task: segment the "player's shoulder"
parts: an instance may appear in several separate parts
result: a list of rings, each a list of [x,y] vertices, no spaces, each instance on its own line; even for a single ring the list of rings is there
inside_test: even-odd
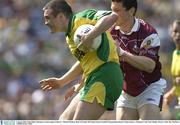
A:
[[[77,14],[86,13],[112,13],[112,11],[108,10],[102,10],[90,9],[86,9],[82,11],[77,13]]]
[[[86,9],[84,10],[79,12],[74,15],[78,16],[82,16],[94,13],[97,13],[97,10],[95,9]]]
[[[177,57],[179,54],[179,52],[176,48],[173,52],[173,58]]]
[[[97,20],[103,17],[104,16],[108,15],[112,13],[112,11],[104,10],[89,9],[85,9],[87,10],[84,10],[75,14],[76,18],[80,17],[81,18],[86,18],[93,19]]]
[[[139,19],[138,19],[140,26],[140,28],[138,32],[139,32],[140,36],[143,40],[141,44],[141,48],[146,48],[159,47],[160,45],[160,39],[157,32],[156,31],[154,27],[147,22],[143,21],[145,20]]]
[[[145,21],[141,19],[138,19],[138,21],[140,25],[140,32],[141,32],[148,35],[153,34],[157,34],[157,31],[156,30],[152,25]]]

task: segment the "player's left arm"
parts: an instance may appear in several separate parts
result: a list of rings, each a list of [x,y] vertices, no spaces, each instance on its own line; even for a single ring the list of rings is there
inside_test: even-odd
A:
[[[164,104],[170,105],[172,103],[173,99],[176,95],[175,91],[175,87],[173,86],[169,91],[165,93],[164,98]]]
[[[92,30],[87,33],[87,34],[82,36],[81,39],[82,44],[87,47],[90,47],[92,43],[93,39],[100,35],[104,32],[108,30],[117,20],[118,19],[118,15],[112,12],[111,14],[103,17],[99,19]]]
[[[64,75],[59,78],[54,77],[46,79],[44,79],[38,82],[41,84],[41,89],[44,90],[49,90],[62,88],[66,85],[70,83],[70,82],[74,80],[82,74],[83,70],[81,67],[80,63],[78,60]]]
[[[138,55],[134,55],[121,49],[120,47],[119,50],[119,54],[124,60],[125,61],[136,68],[140,70],[145,71],[149,73],[153,72],[153,69],[154,71],[156,65],[156,61],[154,61],[158,59],[158,53],[160,45],[160,40],[157,34],[152,34],[146,38],[142,43],[140,49],[140,54]]]
[[[68,89],[67,90],[65,94],[64,100],[66,101],[68,98],[72,97],[74,93],[78,93],[80,90],[80,89],[84,87],[85,83],[85,76],[84,74],[78,84],[76,84],[70,88]]]

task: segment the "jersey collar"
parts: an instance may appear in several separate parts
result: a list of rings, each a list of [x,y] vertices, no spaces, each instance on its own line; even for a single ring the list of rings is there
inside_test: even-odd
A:
[[[73,16],[74,15],[70,16],[68,24],[67,32],[66,30],[65,36],[69,36],[69,34],[71,31],[72,24]]]
[[[180,55],[180,50],[176,50],[176,54],[179,55]]]
[[[120,26],[115,26],[115,30],[119,30],[122,34],[130,35],[134,32],[137,32],[138,31],[140,26],[139,22],[137,18],[135,18],[135,22],[130,32],[128,33],[123,32],[120,28]]]

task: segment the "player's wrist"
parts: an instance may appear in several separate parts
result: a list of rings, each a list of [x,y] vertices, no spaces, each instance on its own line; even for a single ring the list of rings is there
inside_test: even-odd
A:
[[[74,92],[77,92],[78,94],[79,90],[79,84],[75,85],[73,87]]]
[[[122,56],[124,54],[124,50],[119,47],[117,47],[117,51],[119,56]]]
[[[65,82],[62,80],[64,79],[58,78],[57,79],[58,88],[61,88],[65,86]]]
[[[132,54],[124,50],[120,47],[118,47],[117,52],[118,50],[118,55],[121,56],[125,56],[132,55]]]
[[[77,48],[82,51],[86,53],[86,52],[90,51],[88,50],[90,49],[81,42],[82,43],[78,44]]]
[[[86,40],[91,41],[95,38],[94,36],[96,35],[92,33],[94,32],[89,31],[88,33],[84,35]]]

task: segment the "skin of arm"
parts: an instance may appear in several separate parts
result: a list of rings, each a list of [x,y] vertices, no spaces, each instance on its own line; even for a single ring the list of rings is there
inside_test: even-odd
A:
[[[72,96],[75,92],[78,93],[80,89],[84,86],[85,82],[85,78],[84,75],[83,75],[81,80],[80,80],[78,84],[76,84],[70,88],[66,91],[64,99],[65,101],[69,98],[72,97]]]
[[[65,74],[60,78],[59,79],[63,81],[65,83],[69,83],[75,79],[82,74],[83,71],[80,65],[80,63],[81,62],[77,61],[66,74]]]
[[[95,24],[94,29],[90,30],[88,33],[82,36],[81,37],[81,44],[80,42],[79,46],[83,46],[82,45],[86,47],[87,48],[89,48],[91,46],[93,39],[100,35],[107,30],[117,21],[118,17],[118,15],[112,12],[111,14],[103,17]]]
[[[139,56],[133,55],[127,52],[126,52],[121,56],[124,60],[125,61],[136,68],[141,70],[144,71],[148,72],[149,73],[153,72],[153,71],[155,67],[155,61],[154,61],[151,59],[147,57],[143,56]]]
[[[41,85],[41,89],[46,90],[56,89],[61,88],[68,84],[82,74],[83,71],[80,65],[80,62],[77,61],[71,68],[70,70],[61,77],[59,78],[54,78],[54,77],[52,78],[44,79],[39,82]]]
[[[175,91],[175,87],[172,87],[164,96],[164,98],[165,102],[164,100],[165,104],[170,105],[171,101],[172,102],[174,97],[176,96]]]

